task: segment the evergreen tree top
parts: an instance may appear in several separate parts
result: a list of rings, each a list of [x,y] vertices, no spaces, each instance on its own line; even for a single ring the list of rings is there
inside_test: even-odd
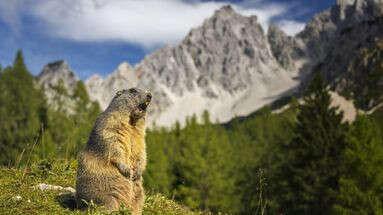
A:
[[[20,73],[24,74],[29,72],[28,71],[26,64],[25,65],[23,54],[21,50],[19,49],[16,54],[15,59],[13,65],[13,69],[15,73]]]

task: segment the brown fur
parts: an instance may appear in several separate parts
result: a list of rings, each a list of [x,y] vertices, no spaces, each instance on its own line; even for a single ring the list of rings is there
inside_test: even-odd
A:
[[[97,204],[104,206],[107,211],[116,211],[122,206],[126,207],[134,214],[141,214],[144,201],[144,192],[142,184],[142,174],[145,169],[146,165],[145,126],[145,114],[138,118],[132,116],[132,109],[108,108],[96,121],[87,145],[80,155],[79,158],[77,178],[77,189],[76,198],[79,206],[84,206],[83,200],[88,202],[92,201]]]

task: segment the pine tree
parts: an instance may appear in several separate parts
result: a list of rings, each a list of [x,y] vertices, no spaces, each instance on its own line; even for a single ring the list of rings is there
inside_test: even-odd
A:
[[[147,151],[147,168],[144,175],[144,181],[146,189],[151,191],[158,192],[167,196],[171,197],[173,190],[172,186],[174,182],[174,177],[172,173],[172,161],[174,156],[175,144],[175,136],[173,131],[171,132],[164,128],[155,128],[155,129],[147,131],[146,141]]]
[[[236,188],[237,194],[241,196],[241,214],[263,214],[262,211],[272,214],[277,214],[272,210],[275,204],[272,200],[278,195],[279,189],[278,183],[280,180],[279,176],[274,175],[285,158],[282,147],[292,139],[292,130],[296,116],[296,108],[293,104],[289,109],[282,113],[278,114],[272,113],[271,107],[266,107],[258,111],[255,119],[249,119],[237,126],[232,134],[230,134],[236,156],[236,169],[234,174],[236,178],[237,184]]]
[[[50,86],[50,90],[54,93],[52,97],[49,104],[48,115],[48,122],[47,131],[50,137],[50,141],[52,141],[55,146],[55,154],[59,157],[69,158],[67,151],[69,150],[69,144],[73,144],[70,138],[75,128],[74,124],[72,120],[69,116],[69,113],[67,109],[65,104],[68,102],[69,94],[68,90],[66,89],[62,80],[59,80],[57,84],[58,85]]]
[[[219,128],[212,125],[206,111],[203,117],[204,124],[202,126],[197,124],[197,120],[195,116],[188,120],[187,124],[180,134],[179,141],[179,151],[176,157],[175,172],[178,184],[175,185],[176,193],[175,198],[190,207],[194,208],[207,209],[214,212],[223,211],[228,211],[236,205],[236,198],[233,194],[234,183],[234,179],[230,174],[233,165],[228,137],[224,132],[223,128]]]
[[[289,214],[330,214],[332,208],[339,188],[339,180],[341,176],[342,164],[342,158],[344,153],[347,125],[342,123],[343,113],[339,111],[337,107],[331,107],[331,97],[327,88],[319,72],[314,78],[303,99],[304,103],[298,106],[297,124],[295,130],[295,136],[285,149],[287,151],[285,164],[282,165],[280,178],[281,182],[280,193],[280,210]]]
[[[75,101],[74,114],[71,116],[73,120],[75,128],[73,136],[75,140],[71,142],[75,144],[71,146],[71,151],[69,154],[70,157],[77,157],[77,154],[83,147],[87,141],[95,120],[101,111],[98,103],[91,101],[87,92],[85,86],[82,81],[78,81],[75,88],[73,93],[72,98]]]
[[[47,122],[47,108],[44,97],[43,92],[36,87],[32,76],[28,71],[21,51],[19,50],[17,53],[12,67],[5,68],[5,71],[0,74],[0,85],[1,89],[0,98],[0,153],[2,156],[0,159],[0,164],[5,165],[13,165],[17,163],[23,163],[27,158],[26,152],[32,151],[42,135],[43,129]]]
[[[78,81],[71,94],[65,87],[61,79],[56,86],[50,86],[54,93],[50,107],[49,116],[49,124],[48,131],[51,135],[52,139],[55,143],[57,147],[57,154],[64,158],[75,158],[80,150],[86,142],[89,134],[93,126],[94,121],[100,112],[100,108],[97,102],[93,102],[91,101],[83,83]]]
[[[353,124],[347,137],[347,144],[345,152],[345,171],[340,180],[340,191],[338,195],[337,203],[334,208],[335,214],[383,214],[383,170],[380,168],[383,163],[383,143],[382,138],[375,124],[365,116],[360,116]]]

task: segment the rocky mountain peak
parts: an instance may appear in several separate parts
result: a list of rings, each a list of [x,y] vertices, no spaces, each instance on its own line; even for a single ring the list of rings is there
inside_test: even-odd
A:
[[[161,48],[146,57],[133,68],[127,63],[123,63],[112,73],[103,79],[93,77],[85,82],[91,98],[98,101],[104,109],[118,90],[137,86],[149,90],[153,93],[153,101],[149,109],[149,125],[154,121],[157,125],[170,126],[178,120],[182,125],[186,118],[195,114],[199,117],[205,109],[209,111],[213,120],[224,122],[238,115],[247,115],[260,107],[277,98],[286,90],[296,86],[298,82],[294,78],[297,71],[290,59],[282,59],[288,55],[293,55],[295,48],[286,48],[280,61],[276,59],[271,51],[267,36],[258,21],[256,16],[243,16],[235,12],[231,6],[225,6],[215,12],[213,16],[205,20],[201,26],[192,30],[179,45]],[[286,40],[291,41],[291,47],[295,47],[294,40],[278,31],[276,44]],[[289,71],[283,67],[289,67]]]
[[[72,69],[70,67],[66,61],[62,60],[59,60],[48,64],[44,67],[42,71],[37,77],[38,82],[45,88],[49,88],[50,86],[54,86],[59,84],[59,82],[62,82],[65,87],[70,90],[73,89],[79,79]]]
[[[94,100],[99,101],[101,107],[105,108],[118,90],[134,87],[138,85],[139,78],[136,70],[127,62],[122,62],[117,68],[114,72],[109,75],[104,79],[100,75],[94,76],[85,81],[88,92],[92,92],[89,96]]]
[[[48,67],[54,69],[56,69],[60,67],[68,67],[68,63],[64,60],[57,60],[57,61],[50,63],[45,67]]]
[[[351,5],[353,5],[355,2],[355,0],[336,0],[336,5],[337,5],[341,7],[345,7]]]
[[[383,0],[338,0],[335,6],[315,16],[297,36],[292,37],[287,35],[276,25],[270,25],[266,35],[256,16],[244,16],[239,14],[230,6],[226,6],[216,11],[212,17],[205,20],[201,26],[191,30],[181,43],[175,46],[161,48],[150,54],[134,67],[125,62],[121,63],[114,72],[103,78],[99,76],[93,76],[85,82],[88,91],[91,99],[98,101],[102,108],[106,107],[118,90],[134,87],[138,87],[150,90],[153,94],[153,101],[149,109],[148,124],[154,123],[160,126],[169,126],[178,121],[182,124],[188,116],[195,114],[199,116],[206,110],[210,111],[211,119],[215,121],[225,122],[236,116],[247,115],[263,106],[292,93],[309,77],[313,68],[320,69],[319,65],[335,65],[326,70],[338,75],[336,68],[344,70],[341,66],[350,59],[346,56],[354,54],[350,50],[356,49],[363,37],[367,41],[381,33],[381,23],[370,23],[372,18],[377,17],[381,12]],[[42,77],[58,76],[45,74],[55,74],[48,71],[54,67],[66,71],[58,73],[66,74],[69,67],[62,63],[53,63],[43,69]],[[359,25],[363,25],[355,30],[346,30]]]
[[[70,67],[66,61],[62,60],[59,60],[48,64],[43,68],[41,72],[37,77],[37,81],[39,85],[43,88],[47,97],[49,103],[56,109],[68,111],[68,113],[72,113],[74,102],[69,99],[68,95],[72,95],[77,84],[79,79],[72,69]],[[67,95],[63,94],[58,94],[58,90],[54,88],[60,85],[65,88]],[[60,99],[64,105],[60,105],[56,99]]]
[[[122,62],[117,68],[118,71],[123,72],[127,72],[134,69],[133,68],[128,62]]]
[[[227,19],[231,17],[232,16],[237,16],[240,14],[237,14],[234,10],[231,5],[227,5],[220,8],[221,9],[216,10],[212,18],[215,19],[213,18]]]
[[[383,16],[383,0],[355,0],[355,2],[353,8],[354,16],[356,16],[357,21],[363,21],[373,19],[379,16]]]
[[[235,12],[231,5],[226,5],[222,7],[215,12],[224,12],[235,13]]]
[[[124,80],[127,82],[127,86],[125,87],[133,87],[137,86],[138,82],[138,77],[137,73],[131,65],[127,62],[122,62],[118,67],[114,72],[114,73],[116,76],[114,78]],[[109,77],[111,78],[113,79],[113,77]]]
[[[229,5],[227,5],[217,10],[212,17],[206,19],[201,26],[192,30],[186,39],[192,39],[197,35],[202,32],[202,36],[210,38],[206,39],[219,39],[222,37],[229,37],[236,36],[237,38],[241,38],[242,34],[246,33],[246,27],[258,30],[260,34],[264,33],[262,28],[258,22],[256,15],[250,17],[242,15],[238,13]]]
[[[331,14],[334,21],[346,27],[362,21],[370,20],[383,15],[383,0],[337,0],[337,3],[331,9]]]
[[[302,39],[306,45],[313,64],[322,61],[326,56],[329,49],[330,51],[334,41],[345,32],[352,27],[362,23],[371,21],[379,17],[383,16],[383,0],[338,0],[336,4],[329,9],[322,12],[314,16],[312,20],[308,23],[303,31],[298,34],[296,38]]]

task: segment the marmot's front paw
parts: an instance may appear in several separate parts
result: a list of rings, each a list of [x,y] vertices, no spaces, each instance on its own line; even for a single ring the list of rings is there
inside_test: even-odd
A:
[[[131,172],[130,168],[126,165],[121,163],[121,164],[118,165],[118,168],[121,174],[126,177],[129,178],[131,177]]]
[[[137,180],[141,179],[142,173],[142,169],[138,167],[137,167],[133,169],[133,178],[132,176],[133,181],[137,181]]]
[[[143,173],[143,169],[141,168],[142,166],[142,160],[140,159],[138,159],[133,168],[133,174],[132,179],[133,181],[137,181],[137,180],[141,179]]]
[[[136,170],[135,172],[134,170],[133,178],[132,176],[133,181],[136,181],[140,179],[142,175],[142,171]]]

